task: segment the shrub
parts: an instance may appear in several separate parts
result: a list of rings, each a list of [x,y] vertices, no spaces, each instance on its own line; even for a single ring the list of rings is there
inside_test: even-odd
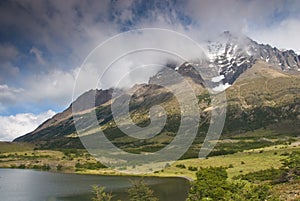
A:
[[[178,168],[185,169],[187,167],[183,164],[179,164],[175,166]]]
[[[94,197],[93,196],[92,201],[111,201],[112,197],[113,197],[112,194],[104,192],[105,188],[103,187],[95,186],[91,187],[93,188],[92,193],[93,191]]]
[[[106,166],[99,162],[95,163],[91,162],[86,162],[88,163],[80,164],[82,163],[77,163],[75,164],[75,168],[80,169],[87,169],[94,170],[104,168],[106,168]]]
[[[16,168],[25,169],[26,168],[25,164],[21,164]]]
[[[130,201],[158,201],[158,197],[157,199],[153,194],[153,190],[152,190],[145,184],[143,180],[140,180],[136,181],[132,181],[133,187],[128,190],[129,195],[130,199]]]
[[[58,164],[56,167],[57,171],[61,171],[63,167],[61,164]]]
[[[198,170],[197,167],[189,166],[188,169],[190,171],[197,171]]]
[[[283,167],[282,168],[283,172],[276,182],[276,183],[289,182],[300,178],[300,152],[298,151],[294,151],[285,159],[282,160]]]
[[[208,168],[201,168],[196,174],[197,180],[191,183],[191,187],[188,196],[187,201],[202,201],[206,200],[233,201],[248,201],[246,200],[257,201],[267,200],[269,201],[273,200],[277,200],[277,198],[271,195],[270,187],[265,185],[247,185],[241,182],[230,182],[227,180],[228,176],[225,168],[221,167],[210,167]]]
[[[246,180],[250,182],[263,181],[272,181],[277,179],[283,172],[281,169],[277,169],[271,168],[270,169],[262,170],[255,172],[251,172],[244,175],[240,175],[235,177],[232,178],[234,179],[239,179]]]

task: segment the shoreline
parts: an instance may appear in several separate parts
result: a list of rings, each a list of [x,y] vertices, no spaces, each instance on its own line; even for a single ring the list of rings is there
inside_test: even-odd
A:
[[[184,179],[188,182],[191,182],[195,180],[185,175],[163,175],[145,174],[131,174],[121,173],[117,171],[108,173],[99,173],[91,172],[77,171],[79,172],[73,171],[60,171],[46,170],[30,168],[18,168],[4,167],[0,167],[0,169],[22,170],[27,170],[36,171],[53,173],[64,174],[83,175],[89,176],[87,175],[98,176],[123,177],[137,177],[144,178],[148,177],[157,178],[177,178]]]

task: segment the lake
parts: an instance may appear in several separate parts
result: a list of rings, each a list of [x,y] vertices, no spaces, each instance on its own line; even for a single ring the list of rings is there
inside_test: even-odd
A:
[[[131,187],[131,181],[141,179],[138,177],[116,176],[81,175],[47,172],[31,170],[11,169],[0,169],[0,200],[7,201],[91,201],[92,195],[91,190],[91,186],[96,185],[105,186],[107,191],[111,192],[115,195],[113,199],[114,200],[122,199],[122,201],[128,200],[127,189]],[[169,178],[147,177],[144,179],[145,183],[151,187],[154,191],[156,196],[162,201],[184,201],[187,196],[189,186],[189,182],[185,179],[181,178]]]

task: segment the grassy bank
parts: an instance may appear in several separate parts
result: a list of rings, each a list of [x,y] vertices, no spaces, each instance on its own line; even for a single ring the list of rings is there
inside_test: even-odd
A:
[[[52,171],[57,171],[70,173],[89,174],[116,175],[121,175],[125,174],[105,167],[94,159],[89,153],[84,150],[73,149],[59,150],[35,150],[33,146],[28,144],[2,143],[0,145],[0,168],[17,168],[40,169],[44,169]],[[279,168],[281,165],[281,160],[286,157],[286,154],[296,150],[300,150],[299,142],[295,142],[289,145],[284,144],[255,149],[247,150],[231,154],[216,156],[212,156],[205,159],[190,159],[180,160],[170,165],[167,164],[163,170],[152,173],[146,174],[143,176],[177,176],[195,179],[195,171],[201,167],[218,166],[228,167],[227,171],[230,179],[231,178],[238,175],[270,168]]]
[[[34,169],[47,171],[68,173],[85,174],[137,176],[178,177],[183,177],[193,181],[196,177],[195,172],[202,167],[225,167],[230,180],[237,176],[269,169],[271,168],[278,169],[282,166],[282,159],[286,159],[288,155],[294,151],[300,151],[300,140],[294,139],[292,143],[285,143],[254,149],[249,149],[231,154],[215,156],[211,156],[204,159],[200,159],[196,158],[192,159],[179,160],[172,164],[167,164],[164,169],[153,173],[142,174],[136,175],[123,173],[105,167],[94,159],[86,150],[78,149],[43,150],[37,150],[33,145],[18,143],[0,143],[0,168]],[[299,185],[299,180],[292,183],[285,183],[273,186],[274,194],[278,194],[285,200],[293,200],[294,192],[300,192]],[[221,141],[221,143],[228,143],[228,139]],[[238,141],[234,140],[230,143],[238,143]]]

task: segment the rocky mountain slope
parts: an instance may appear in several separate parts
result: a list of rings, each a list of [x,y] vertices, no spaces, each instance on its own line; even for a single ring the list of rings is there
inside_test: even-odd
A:
[[[275,68],[280,69],[284,71],[300,71],[300,61],[299,63],[300,56],[296,54],[293,50],[289,50],[281,51],[275,47],[273,48],[269,45],[259,44],[247,37],[242,35],[234,35],[227,31],[226,31],[213,41],[208,41],[207,49],[207,53],[210,60],[214,64],[219,67],[220,75],[224,75],[224,80],[222,82],[232,84],[244,71],[253,66],[254,63],[259,60],[264,60]]]
[[[245,36],[234,35],[228,32],[224,32],[216,40],[207,42],[207,53],[208,57],[207,66],[200,66],[192,61],[188,61],[178,66],[170,66],[185,78],[193,88],[197,96],[201,113],[201,122],[195,144],[201,143],[208,128],[211,108],[211,98],[204,86],[204,81],[212,83],[220,91],[226,89],[228,107],[226,121],[223,132],[224,135],[231,134],[238,134],[257,129],[271,129],[292,134],[299,132],[300,112],[300,69],[299,56],[293,50],[283,51],[268,45],[259,44]],[[77,115],[88,115],[93,108],[86,108],[84,103],[90,96],[95,97],[95,109],[99,124],[109,139],[118,146],[132,152],[147,151],[154,151],[163,147],[173,139],[180,123],[180,112],[178,102],[172,93],[166,89],[152,84],[155,80],[169,79],[167,75],[162,71],[150,78],[149,83],[135,86],[137,89],[131,98],[130,105],[130,111],[133,122],[140,126],[147,126],[150,122],[148,111],[153,106],[159,104],[167,111],[167,122],[160,134],[149,140],[138,140],[127,136],[118,129],[113,119],[110,106],[113,101],[112,96],[113,89],[101,90],[91,90],[81,95],[73,104],[83,105]],[[43,123],[34,131],[14,140],[39,143],[41,147],[82,147],[73,122],[72,103],[69,108]],[[208,80],[197,73],[196,68],[208,69],[216,68],[219,75]],[[96,133],[96,130],[86,130],[87,135]],[[121,98],[125,91],[117,90]],[[170,82],[169,85],[176,85],[176,82]]]

